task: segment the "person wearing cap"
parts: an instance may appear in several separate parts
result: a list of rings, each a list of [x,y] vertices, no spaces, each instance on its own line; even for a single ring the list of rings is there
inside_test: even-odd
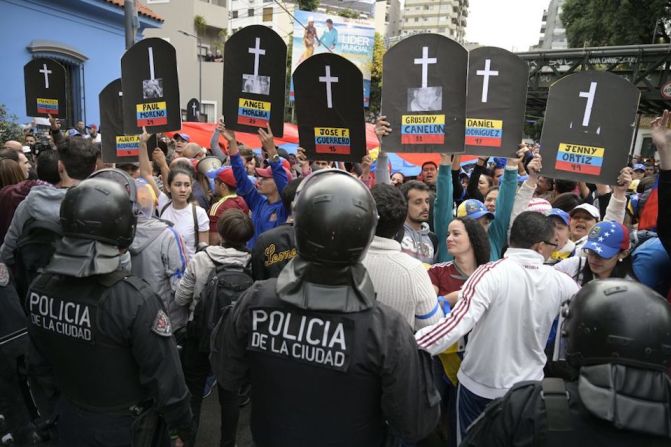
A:
[[[644,164],[638,163],[633,165],[633,178],[638,180],[642,179],[645,175],[646,168]]]
[[[173,138],[175,145],[175,154],[176,152],[180,157],[184,148],[190,141],[190,137],[188,134],[177,132],[173,134]]]
[[[630,254],[630,234],[628,228],[619,222],[609,221],[604,221],[596,224],[591,228],[584,244],[581,248],[584,252],[587,259],[581,256],[575,256],[557,263],[554,268],[570,276],[579,284],[583,286],[594,279],[604,279],[613,277],[637,280],[633,270]]]
[[[269,126],[267,132],[259,128],[259,135],[263,148],[268,154],[269,168],[255,168],[259,179],[256,187],[248,177],[243,159],[239,152],[234,132],[224,128],[224,137],[228,143],[228,150],[234,175],[237,183],[237,193],[241,195],[251,210],[255,231],[254,235],[247,244],[248,248],[252,248],[260,234],[285,222],[288,214],[281,199],[281,194],[291,177],[289,170],[283,163],[277,152]]]
[[[88,127],[88,137],[91,138],[92,142],[96,143],[100,143],[101,141],[101,136],[99,132],[96,124],[90,124]]]
[[[574,256],[575,252],[575,246],[574,242],[570,240],[569,235],[570,231],[569,229],[570,217],[568,213],[558,208],[553,208],[549,211],[548,216],[554,225],[556,238],[557,247],[552,253],[551,257],[546,261],[546,264],[553,265],[563,260]]]
[[[469,278],[459,292],[457,303],[450,313],[437,324],[418,331],[415,335],[419,348],[437,356],[470,331],[463,361],[457,375],[459,382],[457,411],[459,428],[458,432],[462,437],[471,423],[480,415],[491,400],[501,397],[518,382],[525,380],[539,380],[543,378],[543,368],[546,362],[544,350],[553,322],[559,311],[561,304],[577,292],[578,286],[571,278],[544,264],[556,244],[554,227],[546,216],[536,212],[522,212],[515,221],[510,232],[510,246],[503,259],[480,266]]]
[[[214,180],[215,189],[214,194],[219,197],[218,201],[211,206],[209,211],[210,227],[210,233],[209,235],[210,245],[218,245],[220,241],[217,226],[218,221],[220,217],[226,210],[236,208],[249,215],[249,208],[244,199],[236,194],[237,183],[233,171],[232,167],[222,167]]]

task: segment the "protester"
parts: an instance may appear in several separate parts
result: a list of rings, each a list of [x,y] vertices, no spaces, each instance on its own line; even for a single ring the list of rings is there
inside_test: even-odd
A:
[[[237,209],[229,209],[223,213],[217,224],[217,229],[219,233],[220,244],[208,247],[194,256],[190,261],[185,274],[179,283],[175,296],[176,303],[180,306],[185,306],[189,314],[189,325],[196,324],[194,320],[194,312],[199,302],[200,296],[212,272],[221,266],[243,269],[248,269],[251,257],[245,248],[246,242],[253,236],[254,230],[251,220],[246,214]],[[191,406],[195,422],[197,427],[200,417],[200,409],[203,397],[202,393],[210,367],[207,350],[201,351],[201,341],[196,335],[198,329],[190,330],[186,340],[182,359],[186,383],[191,393]],[[235,429],[238,423],[232,423],[232,430],[227,430],[221,444],[235,446]],[[238,405],[236,392],[234,406],[227,405],[224,410],[227,417],[237,419],[237,411]],[[222,413],[222,424],[231,427],[231,421],[225,421]]]
[[[18,163],[8,158],[2,158],[0,161],[0,188],[16,184],[22,181],[26,178]]]
[[[294,179],[290,181],[282,192],[282,200],[284,207],[288,214],[286,222],[276,227],[265,232],[258,237],[252,252],[252,265],[253,277],[255,281],[278,277],[281,271],[288,262],[296,256],[296,251],[295,234],[293,226],[292,206],[298,186],[303,179]]]
[[[401,191],[393,186],[379,183],[371,189],[378,213],[378,220],[374,238],[362,262],[372,281],[379,301],[398,311],[415,330],[436,323],[443,315],[425,268],[420,261],[401,251],[401,245],[393,238],[402,228],[407,216],[407,205]]]
[[[402,251],[407,254],[429,265],[435,261],[438,247],[438,238],[430,229],[428,224],[431,195],[430,188],[425,183],[414,180],[404,183],[400,188],[406,201],[408,210],[404,225],[395,238],[400,241]]]
[[[555,231],[547,217],[535,212],[524,212],[517,217],[511,229],[510,246],[504,259],[481,266],[469,279],[460,291],[458,301],[451,313],[437,324],[418,331],[416,337],[419,347],[436,356],[470,331],[463,362],[459,371],[458,414],[459,433],[463,437],[467,428],[480,414],[491,400],[501,397],[518,381],[542,379],[546,358],[543,349],[549,336],[552,323],[558,313],[561,304],[579,290],[574,281],[543,263],[551,254]],[[519,321],[528,322],[519,326]]]
[[[192,201],[192,191],[193,177],[192,170],[176,167],[171,169],[167,178],[167,194],[161,192],[158,203],[159,209],[159,217],[172,223],[174,228],[184,241],[187,260],[193,256],[201,244],[207,245],[209,240],[209,219],[206,211],[198,205]]]
[[[219,245],[219,234],[217,230],[217,224],[220,217],[227,209],[238,209],[248,215],[250,211],[244,199],[236,194],[237,183],[231,167],[221,168],[214,180],[215,188],[214,192],[215,196],[219,198],[210,208],[209,213],[210,228],[209,233],[209,244],[214,245]]]
[[[281,161],[277,153],[269,126],[266,132],[259,128],[259,134],[264,149],[269,155],[270,167],[262,169],[256,167],[255,172],[261,177],[258,181],[258,190],[249,179],[237,146],[234,133],[226,128],[224,132],[224,136],[228,143],[228,149],[231,163],[237,184],[237,192],[244,198],[252,213],[252,220],[254,224],[255,233],[248,243],[248,248],[253,248],[257,238],[264,232],[285,222],[287,217],[287,212],[281,200],[281,194],[290,179],[290,174]]]
[[[255,444],[266,446],[323,445],[326,439],[332,445],[364,446],[383,445],[389,431],[408,444],[423,438],[434,429],[439,415],[438,397],[433,387],[428,359],[418,353],[411,329],[399,313],[376,301],[373,284],[360,261],[373,238],[377,219],[375,203],[370,193],[362,183],[340,170],[321,170],[305,180],[297,194],[294,207],[297,255],[282,271],[279,278],[256,282],[224,317],[212,339],[214,344],[211,361],[219,386],[235,393],[246,379],[251,377],[252,401],[251,432]],[[284,346],[288,349],[275,351],[271,346]]]
[[[570,231],[569,229],[570,217],[568,213],[561,209],[557,208],[552,208],[548,214],[548,216],[553,224],[555,229],[555,234],[557,242],[557,247],[552,253],[551,257],[546,261],[546,264],[552,265],[569,258],[575,255],[575,246],[574,242],[570,240],[569,235]]]
[[[566,343],[566,358],[579,372],[568,382],[558,379],[518,383],[502,398],[492,403],[483,416],[470,427],[467,437],[461,445],[466,447],[505,446],[537,446],[540,438],[550,443],[556,440],[567,445],[652,446],[667,446],[671,437],[670,420],[667,406],[671,388],[671,383],[665,371],[671,364],[671,352],[663,347],[670,345],[671,308],[660,295],[642,285],[622,280],[594,281],[579,291],[567,307],[561,333]],[[631,343],[614,343],[613,340],[627,340]]]

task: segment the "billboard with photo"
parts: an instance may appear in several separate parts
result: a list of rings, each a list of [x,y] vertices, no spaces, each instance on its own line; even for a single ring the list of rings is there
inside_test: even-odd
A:
[[[368,19],[354,19],[342,17],[334,14],[327,14],[309,11],[295,10],[294,14],[295,18],[294,24],[292,62],[292,74],[301,62],[314,54],[329,52],[342,56],[354,63],[363,74],[364,84],[363,98],[365,108],[369,103],[371,72],[375,30],[373,21]],[[293,85],[292,83],[290,93],[292,102],[294,100]]]

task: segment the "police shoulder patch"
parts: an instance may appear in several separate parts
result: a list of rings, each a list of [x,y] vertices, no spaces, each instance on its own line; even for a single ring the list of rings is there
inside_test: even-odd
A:
[[[152,326],[152,331],[159,335],[164,337],[168,337],[172,336],[172,328],[170,320],[167,314],[163,310],[159,310],[157,313]]]
[[[7,286],[10,278],[8,269],[4,263],[0,263],[0,286],[3,287]]]

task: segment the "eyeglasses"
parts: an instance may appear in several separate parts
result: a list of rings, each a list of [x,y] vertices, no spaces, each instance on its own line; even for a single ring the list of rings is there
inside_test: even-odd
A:
[[[558,248],[559,245],[555,243],[547,241],[543,241],[544,244],[552,246],[556,248]]]

